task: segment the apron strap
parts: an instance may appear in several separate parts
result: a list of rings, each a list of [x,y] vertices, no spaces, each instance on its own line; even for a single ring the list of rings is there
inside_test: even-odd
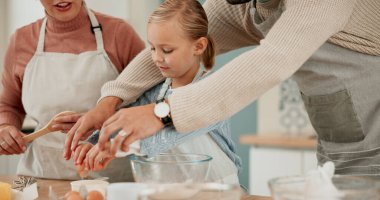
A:
[[[99,52],[103,52],[104,50],[103,40],[102,35],[102,28],[95,16],[93,12],[84,4],[85,8],[86,7],[91,23],[91,29],[92,31],[95,35],[96,40],[97,44],[97,49]]]
[[[47,18],[45,17],[42,23],[40,31],[39,38],[36,51],[36,54],[42,54],[44,49],[44,42],[45,34],[46,30],[45,32],[47,22]]]

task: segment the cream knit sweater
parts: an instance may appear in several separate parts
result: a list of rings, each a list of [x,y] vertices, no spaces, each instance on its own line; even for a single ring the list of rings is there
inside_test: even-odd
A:
[[[233,115],[255,100],[266,91],[288,78],[301,67],[304,62],[323,44],[327,41],[358,52],[376,56],[380,56],[380,4],[380,0],[283,0],[282,14],[264,38],[261,32],[253,25],[250,13],[250,8],[253,4],[230,5],[224,0],[208,0],[204,6],[209,18],[210,35],[215,39],[218,49],[218,54],[246,46],[259,45],[255,48],[242,54],[205,79],[196,83],[175,90],[169,98],[171,112],[176,129],[181,132],[192,131],[221,120]],[[134,101],[140,94],[163,79],[159,71],[152,61],[149,50],[146,49],[134,59],[116,80],[108,83],[102,89],[102,98],[109,96],[116,96],[128,102]],[[261,9],[266,4],[258,4],[257,10]]]

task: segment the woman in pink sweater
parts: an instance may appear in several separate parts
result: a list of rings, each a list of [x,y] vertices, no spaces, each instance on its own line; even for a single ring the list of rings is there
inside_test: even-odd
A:
[[[37,130],[44,126],[57,113],[67,110],[83,113],[95,106],[100,94],[100,88],[105,82],[115,79],[123,69],[144,47],[144,43],[135,32],[132,27],[123,20],[92,11],[87,8],[82,0],[59,1],[47,0],[40,0],[46,11],[46,17],[28,25],[20,28],[13,34],[6,54],[2,79],[3,90],[0,95],[0,155],[23,154],[18,166],[18,174],[45,178],[68,179],[78,179],[74,164],[62,158],[65,138],[64,132],[71,128],[73,122],[82,115],[76,114],[70,117],[75,120],[60,124],[55,127],[62,131],[53,132],[39,138],[28,145],[21,139],[24,135],[20,130],[26,114],[38,122]],[[109,167],[112,171],[104,172],[103,176],[109,176],[114,181],[128,181],[128,170]],[[116,160],[115,166],[127,166],[127,160]],[[99,176],[97,173],[92,176]]]

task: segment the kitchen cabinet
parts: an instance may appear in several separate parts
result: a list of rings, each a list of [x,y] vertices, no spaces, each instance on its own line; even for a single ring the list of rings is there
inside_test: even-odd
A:
[[[316,169],[317,165],[316,152],[316,140],[312,138],[275,136],[247,135],[240,137],[240,143],[250,145],[249,164],[250,162],[249,180],[250,186],[249,190],[251,194],[269,196],[270,194],[268,183],[270,180],[276,177],[296,175],[302,175],[313,169]]]

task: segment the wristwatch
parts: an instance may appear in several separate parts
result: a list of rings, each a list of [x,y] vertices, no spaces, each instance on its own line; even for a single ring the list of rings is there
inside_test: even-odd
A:
[[[169,104],[164,101],[165,100],[159,100],[161,101],[157,101],[154,108],[154,113],[161,121],[164,125],[165,126],[171,125],[172,123],[172,119],[170,113],[170,108]]]

